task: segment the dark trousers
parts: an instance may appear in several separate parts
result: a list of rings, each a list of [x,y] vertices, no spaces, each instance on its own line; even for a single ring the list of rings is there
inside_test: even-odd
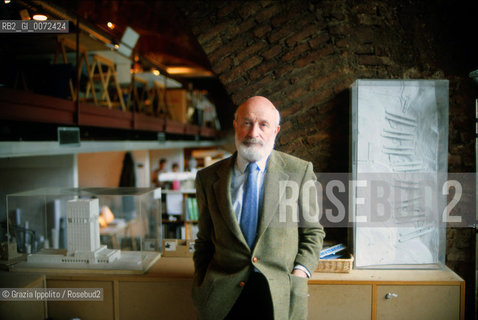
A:
[[[241,294],[225,319],[226,320],[242,320],[247,319],[273,320],[273,306],[269,287],[266,279],[260,272],[251,272],[250,278],[246,283]]]

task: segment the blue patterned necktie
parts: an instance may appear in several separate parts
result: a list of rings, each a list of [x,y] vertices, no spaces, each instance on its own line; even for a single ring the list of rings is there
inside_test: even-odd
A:
[[[248,165],[246,169],[247,175],[246,180],[244,185],[244,189],[242,207],[240,226],[244,236],[250,248],[252,249],[254,245],[256,236],[258,218],[257,179],[259,171],[258,165],[254,162],[253,162]]]

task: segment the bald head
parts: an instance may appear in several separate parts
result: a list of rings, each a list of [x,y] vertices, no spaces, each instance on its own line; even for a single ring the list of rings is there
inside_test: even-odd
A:
[[[233,118],[237,121],[239,115],[250,112],[261,112],[267,114],[269,114],[271,118],[270,121],[276,125],[276,126],[280,124],[280,114],[279,112],[270,100],[262,96],[253,96],[244,101],[237,109]]]
[[[264,97],[259,96],[255,96],[248,99],[239,106],[235,114],[235,118],[233,123],[235,131],[235,142],[240,156],[250,162],[257,161],[268,156],[273,148],[275,139],[280,129],[280,114],[271,101]]]

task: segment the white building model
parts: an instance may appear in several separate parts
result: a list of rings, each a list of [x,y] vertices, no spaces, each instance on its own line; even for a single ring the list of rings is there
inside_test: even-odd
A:
[[[99,214],[99,204],[98,199],[75,199],[67,202],[66,206],[67,222],[67,257],[65,257],[63,262],[109,263],[120,258],[121,254],[120,250],[113,250],[107,249],[106,245],[100,245]]]
[[[99,264],[110,263],[121,258],[121,250],[107,249],[106,245],[100,245],[99,214],[99,203],[98,199],[74,199],[67,202],[66,207],[67,229],[67,251],[66,255],[48,254],[34,254],[27,257],[27,262],[40,263],[62,263]]]

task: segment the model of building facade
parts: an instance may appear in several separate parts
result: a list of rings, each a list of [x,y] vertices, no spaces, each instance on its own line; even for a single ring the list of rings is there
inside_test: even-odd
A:
[[[94,252],[100,248],[99,235],[99,225],[98,221],[99,211],[97,199],[90,200],[88,199],[69,200],[66,205],[67,223],[67,237],[68,255],[70,256],[75,254],[75,252]]]
[[[66,255],[50,254],[34,254],[28,256],[27,261],[37,263],[50,263],[54,262],[61,263],[83,263],[87,264],[110,263],[121,258],[121,250],[108,249],[105,245],[100,245],[99,214],[99,204],[98,199],[74,199],[68,201],[66,205],[67,231],[67,251]]]

